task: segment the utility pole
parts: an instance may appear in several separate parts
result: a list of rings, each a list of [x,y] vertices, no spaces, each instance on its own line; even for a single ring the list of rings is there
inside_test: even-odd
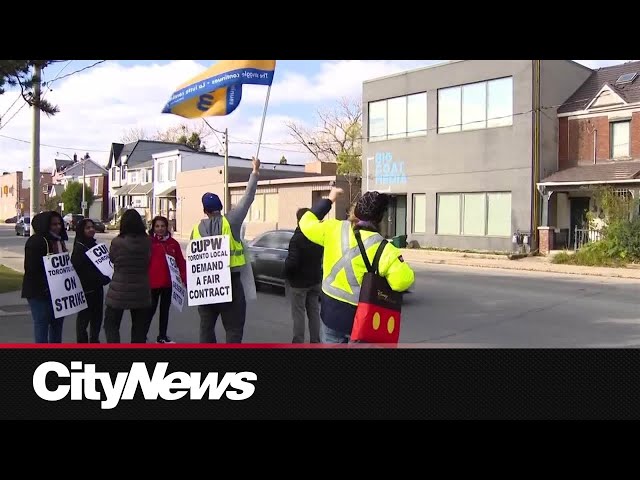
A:
[[[32,153],[32,159],[30,181],[30,219],[32,220],[39,210],[40,186],[40,107],[41,85],[41,67],[36,63],[33,78],[34,82],[33,109]],[[30,229],[31,234],[34,235],[34,229]]]
[[[228,167],[229,169],[228,160],[229,153],[228,140],[228,128],[225,128],[224,135],[225,156],[224,157],[224,207],[225,213],[228,213],[231,207],[230,202],[230,196],[228,180]]]
[[[85,196],[86,186],[86,179],[85,172],[86,156],[82,161],[82,174],[83,178],[82,183],[82,213],[85,218],[86,218],[87,214],[86,209],[86,200]]]

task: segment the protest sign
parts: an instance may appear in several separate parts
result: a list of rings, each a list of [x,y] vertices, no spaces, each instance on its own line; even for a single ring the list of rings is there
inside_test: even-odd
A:
[[[94,247],[87,250],[86,254],[88,257],[100,271],[103,275],[107,276],[112,279],[114,271],[113,265],[110,259],[109,254],[109,250],[105,244],[99,244]]]
[[[220,235],[191,240],[187,249],[187,289],[189,306],[223,303],[232,301],[232,293],[230,263],[230,246],[229,235]]]
[[[68,252],[44,256],[43,260],[52,302],[55,318],[61,318],[78,312],[87,308],[87,303],[84,292],[78,276],[70,260],[70,257]]]
[[[173,256],[166,254],[166,257],[169,268],[171,278],[172,288],[171,302],[178,311],[182,313],[186,294],[186,290],[180,275],[179,268],[175,259]]]

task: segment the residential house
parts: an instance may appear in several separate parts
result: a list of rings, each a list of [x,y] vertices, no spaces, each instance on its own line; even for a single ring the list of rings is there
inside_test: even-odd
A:
[[[109,217],[112,218],[124,209],[135,208],[146,220],[150,220],[152,216],[153,194],[153,154],[171,150],[177,150],[187,152],[195,152],[195,150],[183,144],[177,143],[146,140],[139,140],[128,144],[112,143],[107,169],[110,173],[109,206]]]
[[[383,233],[388,237],[404,235],[424,246],[502,251],[512,248],[512,235],[518,231],[536,238],[541,203],[536,188],[539,179],[557,170],[558,127],[554,107],[565,102],[593,72],[588,68],[569,60],[466,60],[449,62],[366,81],[363,86],[363,190],[387,192],[392,198],[388,214],[383,223]]]
[[[152,154],[154,165],[153,169],[155,173],[153,185],[153,215],[162,215],[169,219],[175,229],[175,215],[177,204],[177,197],[176,192],[177,186],[176,177],[178,173],[215,167],[223,167],[225,157],[216,153],[202,152],[191,152],[176,149]],[[262,162],[262,170],[294,172],[304,172],[304,165],[291,165]],[[251,168],[251,159],[239,157],[229,156],[229,167]]]
[[[108,185],[109,179],[107,170],[95,161],[90,158],[87,154],[83,159],[67,164],[61,172],[56,172],[57,176],[56,181],[61,181],[60,185],[53,184],[50,189],[51,193],[57,194],[61,195],[60,186],[66,189],[69,184],[73,182],[83,183],[90,188],[93,194],[93,201],[87,213],[90,218],[101,220],[108,218]]]
[[[272,168],[274,164],[262,165],[256,195],[245,220],[246,224],[246,238],[252,238],[268,230],[285,229],[294,229],[297,223],[296,216],[297,208],[310,207],[321,198],[327,196],[333,184],[347,190],[349,183],[345,177],[336,175],[337,164],[333,163],[312,162],[293,170]],[[218,166],[203,169],[180,172],[176,175],[177,207],[177,235],[188,237],[192,229],[203,217],[201,198],[205,192],[210,191],[224,198],[224,166]],[[242,166],[230,165],[228,174],[231,209],[235,206],[243,195],[252,169],[250,163]],[[326,218],[337,218],[346,219],[349,206],[347,196],[342,196]],[[358,183],[355,188],[361,188]]]
[[[3,173],[0,177],[0,220],[4,220],[17,216],[28,216],[30,213],[30,173],[25,174],[21,171]],[[39,204],[35,211],[44,210],[48,193],[48,186],[51,182],[51,176],[49,172],[41,172],[40,178],[39,199]]]
[[[640,60],[591,71],[590,75],[557,111],[558,128],[559,132],[557,172],[548,175],[538,184],[543,200],[543,210],[541,238],[541,251],[546,252],[554,249],[575,248],[589,238],[586,217],[588,210],[598,214],[602,208],[594,200],[594,185],[610,185],[621,195],[637,198],[640,190]]]
[[[77,160],[77,154],[74,154],[73,159],[64,159],[54,158],[54,166],[51,173],[53,185],[62,185],[64,178],[64,172],[66,168],[74,164]]]

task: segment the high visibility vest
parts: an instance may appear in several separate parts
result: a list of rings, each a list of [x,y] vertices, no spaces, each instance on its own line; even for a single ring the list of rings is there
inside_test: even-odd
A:
[[[303,234],[314,243],[324,246],[322,291],[331,298],[354,305],[358,304],[361,284],[366,268],[351,225],[349,221],[329,220],[320,223],[312,212],[307,212],[300,221],[300,227]],[[397,291],[403,291],[409,288],[414,282],[414,273],[402,258],[401,251],[391,244],[386,245],[379,262],[379,274],[386,277],[391,288]],[[374,258],[375,253],[383,239],[379,233],[361,230],[361,235],[364,247],[370,260]]]
[[[230,239],[230,266],[231,268],[244,266],[246,263],[243,246],[242,242],[235,239],[232,232],[230,224],[226,218],[227,217],[222,216],[222,230],[221,235],[227,235]],[[202,238],[199,228],[200,223],[193,227],[191,238],[196,239]]]

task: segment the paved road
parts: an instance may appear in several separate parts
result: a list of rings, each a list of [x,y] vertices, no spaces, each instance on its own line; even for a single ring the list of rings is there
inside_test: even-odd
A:
[[[403,311],[402,342],[422,342],[433,347],[517,348],[538,347],[640,347],[639,282],[619,279],[508,271],[438,265],[416,265],[417,278],[413,293],[407,296]],[[287,342],[292,338],[287,300],[280,291],[266,288],[259,292],[258,302],[249,303],[245,336],[246,342]],[[182,315],[172,313],[169,334],[180,342],[196,342],[198,335],[197,309],[188,307]],[[0,317],[0,342],[32,342],[31,321],[29,317]],[[9,248],[19,253],[25,239],[3,235],[0,228],[0,248]],[[69,317],[64,332],[64,341],[74,341],[75,317]],[[130,324],[127,315],[123,324],[123,339],[128,339]],[[149,338],[155,340],[158,324],[154,318]],[[224,340],[223,326],[217,325],[218,338]]]

